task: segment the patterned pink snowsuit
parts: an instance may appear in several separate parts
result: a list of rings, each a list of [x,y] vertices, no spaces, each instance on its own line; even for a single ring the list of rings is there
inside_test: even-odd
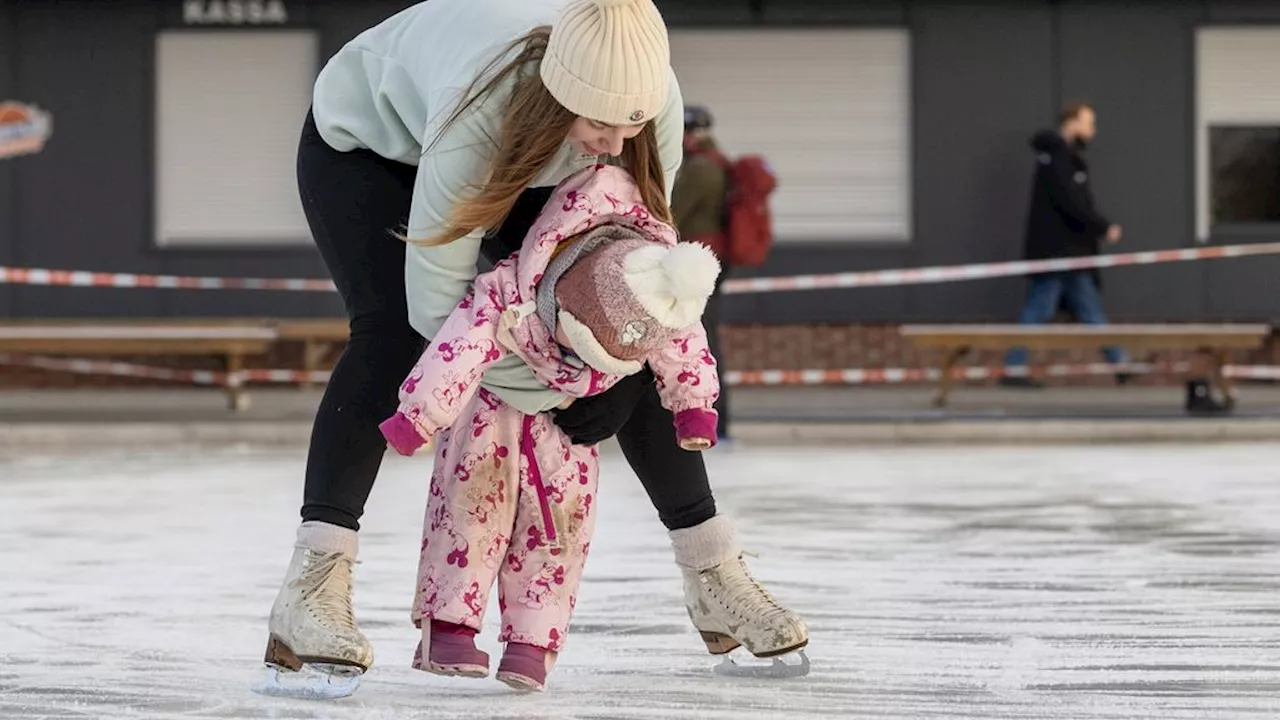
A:
[[[535,311],[536,286],[560,242],[603,224],[622,224],[670,245],[678,239],[673,228],[650,217],[629,174],[617,168],[595,165],[568,178],[558,188],[527,235],[520,252],[475,279],[472,290],[444,324],[401,388],[399,412],[381,426],[393,448],[408,455],[439,432],[420,558],[419,577],[412,615],[415,625],[434,619],[480,630],[496,575],[503,622],[500,641],[524,643],[558,652],[563,648],[594,526],[598,461],[596,447],[574,446],[546,414],[525,415],[478,385],[485,368],[514,351],[547,386],[576,399],[603,392],[622,378],[594,371],[563,352]],[[646,360],[654,372],[663,404],[675,414],[678,438],[715,438],[718,379],[702,325],[695,324]]]

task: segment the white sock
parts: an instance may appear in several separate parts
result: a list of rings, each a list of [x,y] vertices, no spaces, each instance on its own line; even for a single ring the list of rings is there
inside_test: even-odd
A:
[[[675,553],[675,558],[678,566],[700,572],[712,568],[739,557],[742,551],[732,522],[727,516],[717,515],[711,519],[691,528],[675,530],[669,532]]]
[[[356,531],[339,526],[319,521],[307,521],[300,525],[297,532],[296,546],[305,548],[324,553],[341,553],[356,558],[358,549],[358,535]]]

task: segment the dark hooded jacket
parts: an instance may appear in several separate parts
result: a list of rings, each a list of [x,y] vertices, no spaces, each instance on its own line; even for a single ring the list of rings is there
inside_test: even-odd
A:
[[[1098,254],[1099,241],[1112,223],[1095,209],[1087,164],[1080,152],[1056,132],[1043,130],[1030,140],[1037,161],[1025,240],[1025,257],[1030,260],[1088,256]]]
[[[727,247],[724,232],[728,177],[726,169],[727,161],[710,138],[706,138],[695,148],[686,146],[683,164],[674,182],[671,205],[674,221],[682,240],[699,242],[710,247],[723,264],[727,261]]]

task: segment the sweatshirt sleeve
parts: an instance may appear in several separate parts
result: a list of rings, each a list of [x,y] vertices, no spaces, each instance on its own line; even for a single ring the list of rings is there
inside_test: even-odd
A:
[[[497,322],[502,310],[493,299],[502,295],[488,291],[482,277],[451,313],[400,388],[398,412],[379,426],[389,444],[400,454],[411,455],[441,429],[452,425],[478,390],[484,371],[509,353],[497,340]]]
[[[500,89],[486,101],[463,115],[441,134],[439,127],[449,118],[447,111],[431,122],[424,133],[423,147],[428,149],[420,159],[414,187],[406,236],[420,240],[438,236],[445,227],[454,207],[482,188],[505,103],[506,91]],[[467,293],[476,276],[481,240],[486,230],[478,227],[462,238],[445,245],[428,247],[411,242],[407,248],[404,275],[409,324],[424,338],[434,340],[445,320]],[[520,358],[509,354],[493,365],[485,375],[483,385],[523,413],[535,413],[559,406],[564,396],[543,386]]]
[[[655,121],[655,131],[659,153],[659,158],[663,168],[666,195],[669,204],[672,199],[675,179],[680,169],[683,159],[684,117],[684,100],[674,71],[672,69],[667,103]]]
[[[660,399],[664,407],[673,413],[678,440],[684,449],[704,449],[716,443],[717,412],[713,408],[720,391],[716,360],[711,353],[703,326],[699,323],[674,338],[666,347],[650,356],[647,361],[655,375]]]
[[[434,238],[444,231],[454,207],[469,198],[482,185],[493,144],[491,139],[499,120],[496,97],[463,115],[443,132],[439,130],[451,113],[444,112],[424,130],[423,145],[425,149],[418,166],[406,234],[410,240],[406,255],[405,277],[409,322],[416,332],[431,340],[450,313],[464,296],[476,275],[480,244],[484,229],[476,228],[464,237],[445,245],[427,246],[413,242]]]

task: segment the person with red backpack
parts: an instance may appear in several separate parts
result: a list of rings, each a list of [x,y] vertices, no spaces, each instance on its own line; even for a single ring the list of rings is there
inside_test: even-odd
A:
[[[722,301],[721,286],[730,269],[724,230],[728,180],[726,164],[711,134],[712,119],[708,111],[701,107],[686,106],[684,117],[684,161],[674,183],[671,207],[675,225],[683,242],[700,243],[710,248],[720,261],[723,269],[705,306],[703,322],[711,354],[717,358],[721,393],[714,407],[718,414],[717,433],[721,441],[729,438],[729,391],[723,375],[726,366],[719,336]]]
[[[777,185],[777,180],[767,162],[758,155],[746,155],[731,161],[719,150],[711,131],[714,122],[708,110],[698,106],[686,106],[684,117],[684,162],[676,178],[672,195],[672,213],[682,241],[701,243],[713,250],[724,269],[706,306],[703,319],[712,354],[719,359],[720,372],[726,367],[719,337],[722,303],[721,284],[731,268],[761,266],[766,259],[773,242],[772,225],[768,199]],[[715,407],[719,415],[718,433],[722,441],[728,439],[729,405],[727,385],[722,376],[720,397]]]

